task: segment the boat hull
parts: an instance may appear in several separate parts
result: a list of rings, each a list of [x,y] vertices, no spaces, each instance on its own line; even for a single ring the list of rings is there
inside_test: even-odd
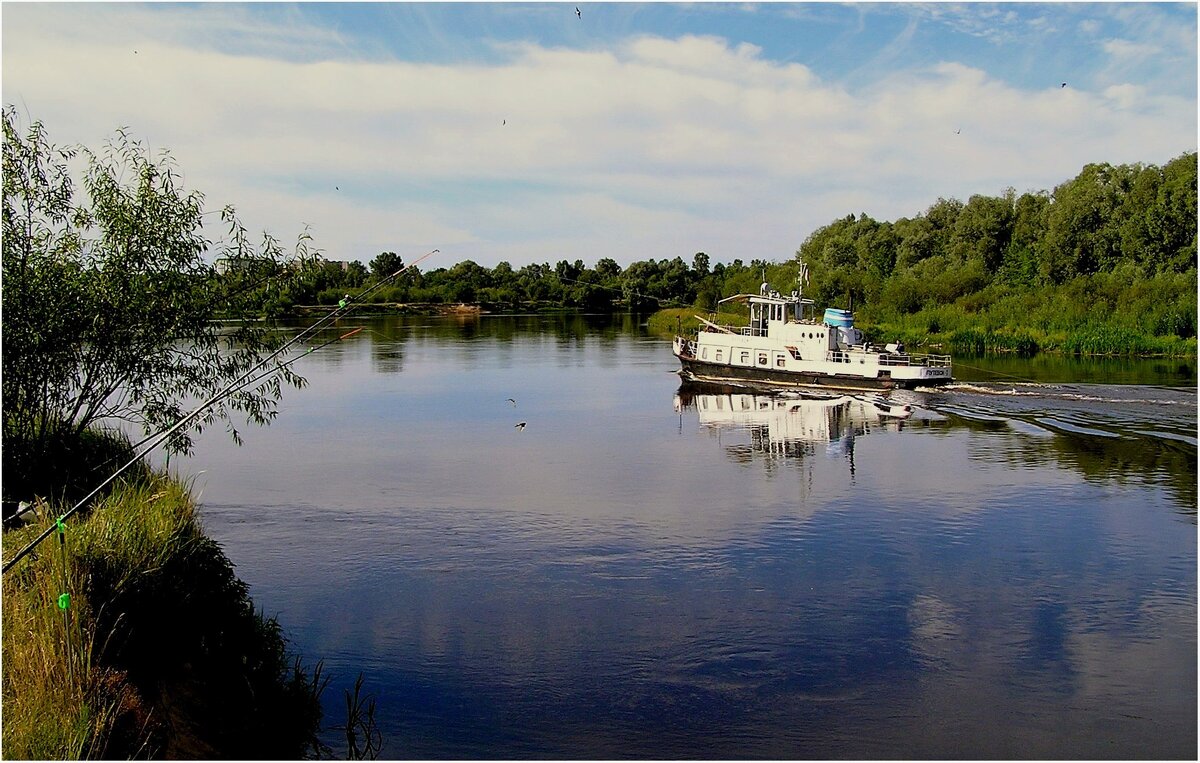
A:
[[[797,387],[854,390],[886,390],[899,388],[906,389],[937,386],[949,382],[949,378],[914,380],[869,377],[753,367],[744,367],[704,362],[696,359],[676,355],[681,364],[680,374],[685,380],[748,387],[793,388]]]

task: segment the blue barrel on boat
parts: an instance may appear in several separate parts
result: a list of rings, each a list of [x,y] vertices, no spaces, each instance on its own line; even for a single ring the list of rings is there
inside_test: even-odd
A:
[[[844,327],[848,328],[853,326],[853,316],[850,311],[830,308],[827,308],[824,313],[823,322],[828,325],[836,327]]]

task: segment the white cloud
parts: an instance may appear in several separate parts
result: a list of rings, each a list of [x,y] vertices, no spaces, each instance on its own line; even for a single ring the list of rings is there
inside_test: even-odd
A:
[[[1128,40],[1115,38],[1106,40],[1102,45],[1102,49],[1109,55],[1119,59],[1143,59],[1161,53],[1161,46],[1145,43],[1139,43]]]
[[[251,228],[266,227],[285,240],[307,222],[330,257],[369,260],[378,252],[441,249],[450,262],[470,258],[481,262],[573,259],[672,257],[704,250],[718,258],[787,258],[813,229],[845,214],[865,211],[884,220],[919,213],[938,196],[1050,188],[1090,161],[1164,161],[1196,146],[1195,100],[1149,97],[1132,86],[1113,87],[1098,96],[1074,88],[1025,91],[1004,84],[978,69],[951,62],[920,70],[901,69],[859,91],[823,81],[804,65],[772,63],[757,46],[706,36],[637,36],[604,50],[554,48],[525,43],[500,46],[501,63],[432,64],[338,56],[345,40],[292,18],[267,29],[234,7],[210,6],[170,14],[135,6],[100,12],[88,7],[9,6],[5,9],[4,97],[44,120],[56,141],[96,145],[121,124],[156,147],[170,146],[191,186],[205,191],[213,207],[233,202]],[[214,42],[223,28],[261,40],[236,52]],[[322,54],[278,57],[275,52],[307,44]]]
[[[1146,97],[1145,88],[1131,84],[1109,86],[1103,92],[1104,97],[1114,102],[1120,109],[1130,109],[1144,102]]]

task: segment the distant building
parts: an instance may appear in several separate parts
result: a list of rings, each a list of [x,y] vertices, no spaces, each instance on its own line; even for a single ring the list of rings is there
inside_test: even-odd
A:
[[[256,264],[261,265],[264,259],[252,257],[237,257],[221,256],[216,258],[213,265],[215,272],[219,275],[224,275],[252,267]],[[326,260],[318,256],[315,263],[308,261],[312,264],[330,264],[335,266],[344,273],[349,271],[351,261]],[[294,272],[304,269],[305,261],[297,258],[278,264]]]
[[[263,272],[262,268],[269,262],[273,269],[282,265],[268,258],[251,256],[241,257],[220,256],[215,259],[213,265],[215,272],[219,275],[225,275],[242,271]],[[288,266],[295,270],[295,262]]]
[[[214,269],[218,275],[225,275],[240,268],[240,262],[241,258],[235,258],[220,256],[214,262]]]

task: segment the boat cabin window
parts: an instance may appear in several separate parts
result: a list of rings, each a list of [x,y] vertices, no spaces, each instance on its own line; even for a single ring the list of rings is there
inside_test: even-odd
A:
[[[722,350],[718,349],[715,352],[715,362],[722,362],[723,358],[723,354]]]
[[[764,366],[768,364],[768,354],[760,352],[758,355],[757,361],[759,365],[764,365]]]
[[[740,354],[740,363],[749,365],[750,361],[750,355],[749,351],[742,351]]]
[[[781,353],[776,353],[775,364],[777,367],[781,368],[785,367],[786,363],[786,356]]]
[[[707,348],[703,348],[701,352],[701,355],[702,359],[707,359],[708,354],[707,352]]]

